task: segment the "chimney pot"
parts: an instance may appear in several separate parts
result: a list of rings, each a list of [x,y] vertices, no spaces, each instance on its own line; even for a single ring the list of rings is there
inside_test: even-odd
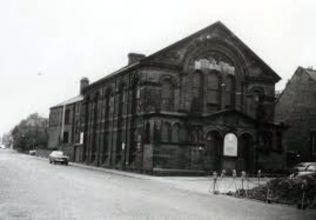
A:
[[[84,87],[85,89],[88,85],[89,87],[89,79],[87,77],[83,77],[80,81],[80,94],[82,94]]]

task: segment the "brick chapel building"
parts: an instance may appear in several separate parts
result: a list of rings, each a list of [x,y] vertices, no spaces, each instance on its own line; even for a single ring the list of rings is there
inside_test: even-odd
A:
[[[92,165],[152,173],[171,172],[183,172],[200,173],[224,169],[229,171],[233,169],[255,172],[256,169],[272,170],[283,169],[286,164],[285,150],[282,141],[283,126],[274,123],[275,85],[281,78],[221,22],[218,22],[149,56],[133,53],[129,54],[129,62],[127,66],[83,88],[80,115],[80,128],[84,138],[81,146],[80,161]]]

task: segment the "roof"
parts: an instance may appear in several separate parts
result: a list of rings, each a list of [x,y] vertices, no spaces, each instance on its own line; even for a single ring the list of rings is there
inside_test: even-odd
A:
[[[310,77],[311,78],[315,81],[316,81],[316,70],[309,68],[303,68],[305,71]]]
[[[297,67],[299,68],[297,68],[289,81],[290,83],[291,81],[296,74],[300,72],[301,73],[303,72],[307,74],[310,78],[316,82],[316,70],[315,70],[311,68],[306,68],[299,66]],[[288,88],[288,84],[287,84],[281,93],[278,97],[276,101],[277,104],[281,98]]]
[[[50,108],[54,108],[63,106],[75,103],[83,100],[83,96],[81,95],[77,95],[79,96],[76,96],[72,98],[58,104]]]
[[[272,73],[276,80],[277,82],[281,79],[279,75],[269,66],[259,57],[244,43],[231,31],[230,31],[222,22],[218,21],[214,23],[201,30],[194,33],[158,51],[152,54],[137,62],[130,65],[128,65],[100,79],[90,84],[88,87],[98,84],[114,76],[131,69],[136,68],[147,61],[148,61],[154,57],[168,50],[178,46],[178,45],[188,41],[208,30],[218,27],[222,28],[235,38],[236,40],[240,42],[242,46],[246,48],[255,58],[259,60],[264,67]]]

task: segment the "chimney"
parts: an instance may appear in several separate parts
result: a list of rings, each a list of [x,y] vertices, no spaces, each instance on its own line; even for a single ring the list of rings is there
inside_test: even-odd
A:
[[[80,94],[82,94],[84,87],[85,89],[88,85],[89,87],[89,79],[85,77],[83,77],[80,81]]]
[[[145,58],[146,56],[143,54],[133,53],[129,53],[128,56],[128,65],[134,64],[135,63]]]

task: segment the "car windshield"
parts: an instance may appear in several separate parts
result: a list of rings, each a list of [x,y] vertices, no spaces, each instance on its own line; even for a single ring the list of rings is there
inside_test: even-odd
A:
[[[63,156],[63,152],[61,151],[54,151],[52,154],[55,156]]]

